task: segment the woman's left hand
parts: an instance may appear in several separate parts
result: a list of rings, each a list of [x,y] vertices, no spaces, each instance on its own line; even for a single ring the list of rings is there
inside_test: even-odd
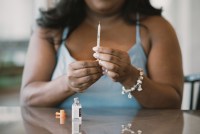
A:
[[[122,84],[129,79],[133,79],[133,71],[135,70],[133,66],[131,64],[130,58],[127,52],[126,52],[119,50],[111,48],[103,47],[95,47],[92,49],[96,52],[93,55],[95,58],[99,60],[99,63],[104,71],[105,75],[106,74],[114,81],[122,83]]]

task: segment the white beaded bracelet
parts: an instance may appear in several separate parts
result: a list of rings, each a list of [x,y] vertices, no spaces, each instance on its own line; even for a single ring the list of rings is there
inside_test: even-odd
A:
[[[142,91],[143,90],[141,86],[142,85],[144,72],[141,68],[138,68],[139,72],[139,76],[137,80],[137,82],[134,86],[129,89],[126,89],[123,85],[122,88],[122,94],[125,95],[123,94],[128,93],[128,98],[132,98],[132,94],[130,93],[133,91],[137,91],[135,90],[140,91]]]

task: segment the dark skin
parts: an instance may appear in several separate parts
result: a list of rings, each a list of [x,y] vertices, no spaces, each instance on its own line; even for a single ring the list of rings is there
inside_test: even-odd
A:
[[[130,25],[125,22],[119,14],[121,10],[124,0],[107,1],[99,0],[85,0],[87,6],[87,18],[71,33],[66,42],[68,48],[72,57],[76,59],[77,61],[70,64],[68,70],[68,75],[64,75],[52,81],[50,81],[52,73],[56,64],[56,52],[59,45],[55,42],[52,46],[46,38],[47,37],[53,37],[56,41],[61,37],[62,29],[52,30],[40,28],[36,29],[32,35],[29,47],[28,54],[23,77],[22,89],[21,96],[22,104],[33,106],[54,106],[60,103],[70,96],[78,92],[87,92],[87,88],[99,79],[105,72],[101,70],[107,69],[108,71],[105,75],[109,76],[114,81],[119,82],[127,88],[132,87],[138,78],[139,72],[130,62],[130,58],[127,52],[136,43],[135,34],[136,29],[135,25]],[[136,92],[132,93],[144,108],[180,108],[182,98],[183,80],[183,76],[181,54],[179,44],[175,33],[172,27],[164,18],[157,16],[151,16],[141,20],[141,23],[147,27],[148,29],[141,27],[140,34],[143,48],[147,56],[147,64],[148,74],[144,78],[142,86],[144,90],[141,92]],[[101,20],[101,47],[99,48],[95,47],[98,20]],[[55,34],[45,34],[50,32]]]

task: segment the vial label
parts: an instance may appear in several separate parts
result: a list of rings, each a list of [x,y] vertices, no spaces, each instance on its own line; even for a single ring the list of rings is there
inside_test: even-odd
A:
[[[76,119],[81,120],[81,107],[77,106],[72,106],[72,120],[78,120]]]

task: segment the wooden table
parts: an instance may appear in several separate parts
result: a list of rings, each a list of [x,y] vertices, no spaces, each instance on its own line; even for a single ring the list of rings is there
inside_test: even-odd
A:
[[[128,108],[124,109],[110,108],[88,109],[82,109],[82,123],[72,122],[71,119],[71,109],[65,109],[67,113],[66,121],[64,125],[61,125],[58,119],[55,118],[55,113],[61,109],[49,108],[13,107],[0,107],[0,134],[72,134],[72,128],[77,127],[76,125],[81,126],[80,131],[81,134],[122,134],[120,133],[129,134],[133,133],[137,134],[141,131],[141,134],[200,134],[200,111],[192,111],[170,110],[140,110],[140,111]]]

